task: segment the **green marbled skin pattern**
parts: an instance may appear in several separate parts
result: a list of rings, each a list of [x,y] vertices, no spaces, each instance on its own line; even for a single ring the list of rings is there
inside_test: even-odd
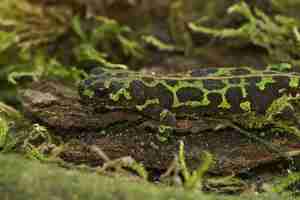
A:
[[[163,111],[167,110],[176,115],[176,118],[187,117],[198,118],[202,116],[222,115],[243,113],[250,112],[264,114],[274,101],[285,95],[294,96],[300,93],[300,73],[294,72],[283,72],[273,71],[269,69],[263,70],[255,70],[251,68],[242,67],[240,68],[204,68],[191,71],[184,74],[177,74],[165,76],[145,74],[131,71],[113,70],[98,69],[94,70],[88,79],[84,80],[80,85],[79,92],[83,102],[94,106],[96,110],[125,110],[138,112],[155,119],[163,114]]]

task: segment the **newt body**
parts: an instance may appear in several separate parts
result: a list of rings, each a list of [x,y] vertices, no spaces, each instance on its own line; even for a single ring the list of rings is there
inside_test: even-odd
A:
[[[87,79],[82,82],[79,88],[80,94],[83,102],[93,105],[96,111],[111,110],[126,110],[130,112],[138,112],[147,117],[172,124],[178,119],[184,118],[197,119],[207,116],[221,117],[238,119],[242,116],[250,114],[271,119],[272,115],[282,111],[286,107],[290,105],[287,101],[297,98],[300,93],[300,74],[296,72],[280,72],[268,69],[266,70],[256,70],[245,67],[243,68],[205,68],[191,71],[185,74],[177,74],[165,76],[155,75],[156,76],[148,75],[137,72],[119,70],[115,71],[102,69],[97,70]]]

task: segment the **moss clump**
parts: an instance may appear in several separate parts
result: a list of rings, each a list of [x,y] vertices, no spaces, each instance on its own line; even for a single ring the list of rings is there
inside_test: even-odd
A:
[[[232,28],[216,29],[204,26],[199,23],[195,23],[193,22],[189,23],[189,28],[194,32],[198,32],[210,35],[214,37],[223,38],[230,38],[237,39],[254,44],[255,45],[266,49],[269,55],[268,60],[270,62],[283,62],[287,61],[293,64],[298,64],[299,66],[300,61],[297,57],[300,51],[300,35],[298,30],[300,23],[297,19],[281,15],[270,16],[261,10],[256,8],[252,9],[244,2],[240,2],[231,6],[228,10],[228,14],[237,14],[241,15],[245,18],[245,22],[241,24],[238,28]]]
[[[0,174],[1,194],[9,199],[30,199],[34,200],[43,199],[53,199],[54,194],[56,199],[83,199],[90,200],[99,199],[108,200],[121,198],[125,200],[146,199],[182,199],[186,200],[193,199],[202,199],[213,200],[217,199],[224,200],[246,200],[255,199],[259,200],[279,198],[280,199],[293,199],[294,197],[291,193],[283,192],[281,193],[273,192],[258,194],[246,194],[241,197],[228,195],[210,195],[194,190],[185,190],[177,188],[172,188],[160,185],[156,186],[142,181],[134,181],[130,178],[122,177],[115,178],[98,175],[94,173],[90,174],[83,171],[61,169],[54,165],[47,165],[25,159],[19,156],[11,155],[0,155]],[[287,182],[285,181],[280,187],[285,186]],[[290,184],[294,181],[290,179]]]
[[[8,125],[5,119],[1,118],[0,119],[0,148],[3,148],[5,146],[7,138],[8,132]]]

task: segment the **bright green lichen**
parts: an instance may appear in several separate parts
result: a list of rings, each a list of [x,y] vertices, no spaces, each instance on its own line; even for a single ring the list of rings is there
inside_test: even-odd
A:
[[[248,112],[252,111],[251,110],[251,102],[247,101],[240,103],[240,108],[245,111]]]

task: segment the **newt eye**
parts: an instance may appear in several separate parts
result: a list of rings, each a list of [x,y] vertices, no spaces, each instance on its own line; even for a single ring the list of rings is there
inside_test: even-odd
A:
[[[110,91],[109,93],[109,89],[102,87],[98,88],[95,90],[95,95],[98,97],[107,97],[105,96],[109,95]]]

